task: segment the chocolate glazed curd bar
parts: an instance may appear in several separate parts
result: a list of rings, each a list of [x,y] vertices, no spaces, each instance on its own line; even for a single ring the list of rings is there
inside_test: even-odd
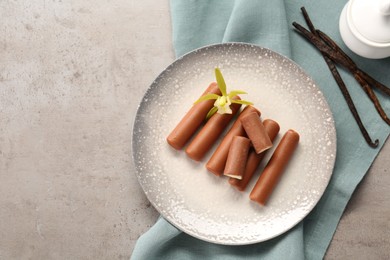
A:
[[[261,115],[260,111],[252,106],[250,105],[245,107],[236,120],[217,148],[214,152],[209,160],[206,165],[207,170],[216,175],[220,177],[223,173],[228,155],[230,145],[234,136],[246,136],[245,130],[242,126],[240,119],[247,114],[253,112],[259,116]]]
[[[241,104],[231,103],[232,114],[223,114],[215,113],[207,122],[191,142],[185,151],[188,156],[192,159],[196,161],[200,161],[209,150],[212,146],[217,140],[231,120],[241,107]],[[232,99],[240,99],[237,95]]]
[[[264,169],[249,196],[251,200],[256,202],[262,205],[265,205],[272,192],[276,186],[285,169],[287,165],[294,153],[299,141],[299,134],[293,130],[289,129],[284,135],[274,152],[270,160]]]
[[[178,150],[182,149],[191,137],[194,134],[204,121],[208,112],[214,105],[214,100],[206,100],[208,101],[201,102],[194,105],[191,108],[172,131],[167,138],[169,145]],[[201,96],[211,93],[220,95],[221,93],[216,82],[212,82],[209,86],[204,92]]]

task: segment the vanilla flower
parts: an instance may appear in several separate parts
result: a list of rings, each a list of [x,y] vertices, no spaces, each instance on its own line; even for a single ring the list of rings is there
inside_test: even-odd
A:
[[[230,107],[231,103],[232,103],[228,95],[226,98],[225,96],[221,96],[217,98],[214,104],[214,107],[217,107],[217,113],[222,114],[232,114],[232,111]]]
[[[226,84],[219,68],[215,68],[215,74],[217,83],[222,95],[212,94],[207,94],[199,98],[195,103],[195,104],[206,100],[210,100],[215,99],[214,106],[208,113],[206,119],[210,118],[213,114],[217,113],[222,114],[233,114],[230,106],[232,103],[248,105],[252,105],[253,103],[244,100],[232,99],[239,94],[247,94],[246,92],[239,90],[234,90],[228,93],[226,89]]]

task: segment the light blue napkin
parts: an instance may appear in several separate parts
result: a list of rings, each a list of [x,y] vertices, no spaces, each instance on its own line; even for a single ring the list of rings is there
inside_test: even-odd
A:
[[[192,50],[209,44],[233,41],[253,43],[271,49],[289,57],[299,64],[317,83],[325,95],[334,115],[337,133],[337,157],[333,176],[325,193],[316,207],[303,221],[286,233],[266,242],[244,246],[225,246],[208,243],[189,236],[174,227],[161,217],[153,227],[138,240],[131,259],[302,259],[322,259],[330,242],[342,214],[354,190],[369,168],[389,134],[390,127],[381,120],[371,102],[351,75],[341,70],[342,77],[349,89],[364,123],[373,139],[380,139],[380,147],[374,150],[366,144],[335,82],[320,53],[300,36],[290,24],[294,21],[306,26],[299,7],[305,6],[315,26],[325,32],[338,43],[356,61],[359,66],[375,78],[390,87],[390,59],[376,60],[369,60],[358,57],[347,50],[340,37],[338,27],[338,18],[346,1],[334,0],[301,1],[263,0],[241,0],[231,1],[211,0],[207,1],[185,0],[170,0],[171,8],[174,48],[178,57]],[[390,114],[390,98],[378,93],[384,109]]]

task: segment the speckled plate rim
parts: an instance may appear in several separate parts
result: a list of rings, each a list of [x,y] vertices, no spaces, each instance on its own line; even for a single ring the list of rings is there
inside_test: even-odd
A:
[[[211,44],[193,50],[183,55],[175,60],[162,71],[153,82],[146,91],[142,99],[137,108],[136,115],[133,123],[131,144],[132,148],[132,159],[135,166],[137,179],[145,193],[146,196],[154,207],[167,221],[180,230],[194,237],[211,243],[236,246],[253,244],[266,241],[274,238],[289,231],[310,213],[318,203],[330,181],[336,159],[337,148],[336,131],[335,125],[332,113],[328,104],[322,92],[313,79],[296,62],[287,57],[268,48],[253,44],[237,42],[230,42],[228,43]],[[318,197],[317,202],[316,200],[302,217],[302,218],[292,223],[286,228],[283,231],[277,232],[265,239],[254,239],[250,241],[221,241],[202,235],[200,235],[196,232],[184,229],[181,225],[177,224],[175,220],[163,213],[162,209],[151,199],[149,194],[145,192],[145,188],[141,180],[141,170],[138,169],[136,161],[136,152],[138,148],[134,141],[137,135],[134,131],[138,122],[140,121],[140,113],[141,107],[147,96],[157,87],[154,83],[164,76],[165,71],[175,68],[176,64],[196,53],[201,53],[204,49],[224,47],[222,46],[231,46],[236,48],[245,47],[258,48],[274,54],[289,62],[313,81],[317,88],[320,96],[323,98],[324,102],[323,106],[330,113],[332,127],[328,130],[332,140],[332,144],[330,150],[334,155],[330,162],[329,162],[331,170],[327,179],[324,184],[324,189]]]

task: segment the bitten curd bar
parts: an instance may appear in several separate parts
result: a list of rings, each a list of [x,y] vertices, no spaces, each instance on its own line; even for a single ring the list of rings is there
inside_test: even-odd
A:
[[[255,113],[250,113],[241,118],[241,121],[244,129],[249,138],[250,139],[255,150],[258,154],[272,147],[272,143],[268,135],[267,134],[263,124],[261,121],[260,117]]]
[[[260,116],[260,111],[254,107],[249,105],[245,107],[236,120],[217,148],[214,152],[209,160],[206,165],[206,168],[212,173],[218,176],[220,176],[223,174],[231,142],[234,136],[246,136],[245,130],[242,126],[240,119],[247,114],[253,112]]]
[[[265,155],[267,151],[261,152],[263,153],[257,154],[252,148],[249,152],[248,159],[246,165],[244,174],[241,180],[236,179],[232,178],[229,179],[229,183],[239,190],[244,191],[252,178],[258,167]],[[262,121],[267,134],[273,143],[279,132],[280,128],[279,124],[273,120],[269,119]]]
[[[250,145],[250,141],[248,138],[240,136],[234,136],[231,143],[229,150],[228,156],[226,161],[226,165],[224,171],[224,175],[233,178],[238,179],[242,179],[243,174],[244,174],[248,156]]]

